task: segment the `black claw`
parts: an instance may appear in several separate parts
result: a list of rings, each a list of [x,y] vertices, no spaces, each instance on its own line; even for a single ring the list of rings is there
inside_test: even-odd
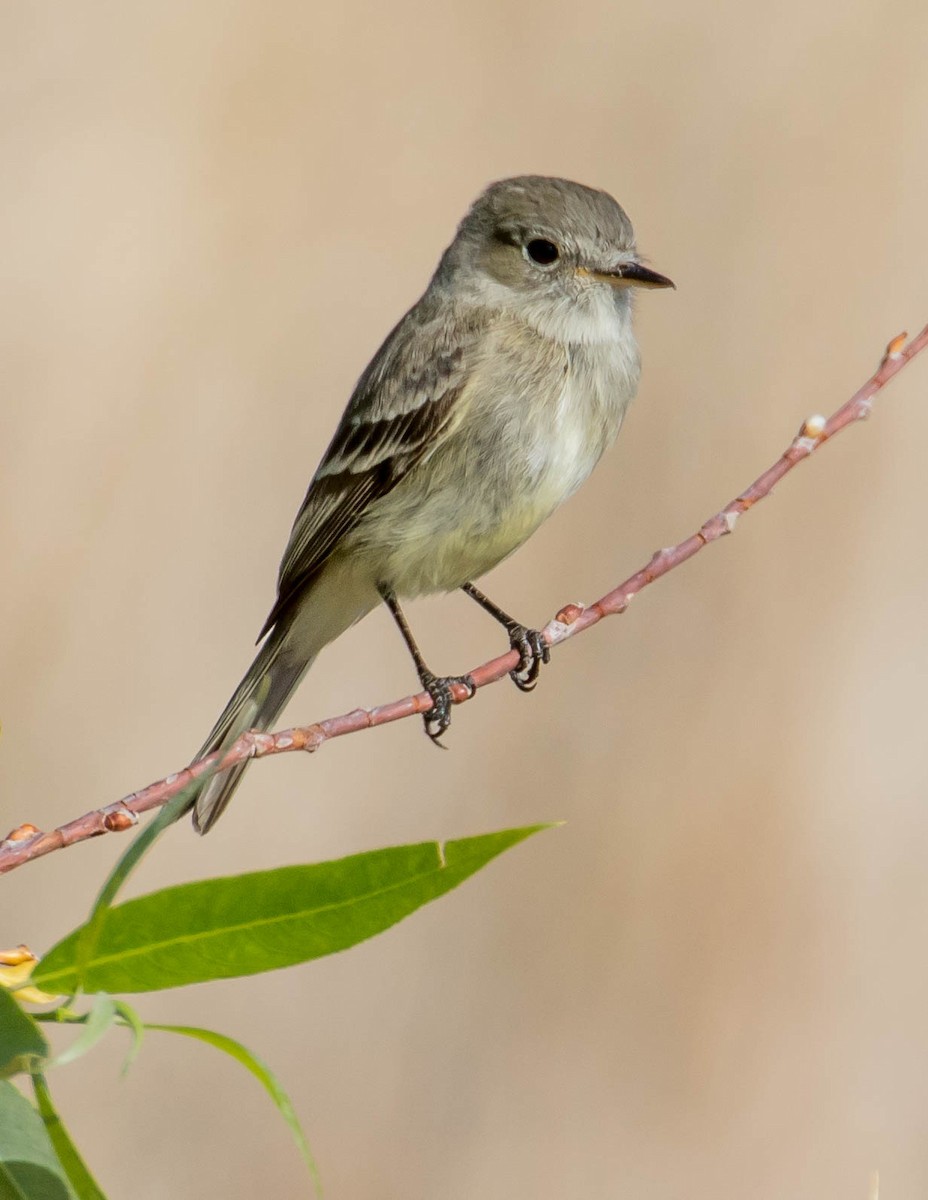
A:
[[[520,690],[527,692],[533,690],[539,677],[541,666],[550,661],[550,650],[541,632],[523,626],[481,592],[472,582],[466,582],[461,589],[505,627],[509,635],[510,647],[519,653],[519,664],[509,675]]]
[[[514,624],[509,627],[510,647],[520,653],[519,665],[510,673],[510,677],[519,689],[524,692],[532,691],[537,683],[542,665],[550,662],[550,649],[540,631]]]
[[[476,687],[471,675],[452,677],[436,677],[430,673],[423,676],[421,680],[423,687],[431,697],[433,707],[423,717],[426,734],[434,744],[443,749],[448,749],[439,740],[451,725],[452,709],[454,704],[452,687],[458,683],[468,690],[468,698],[474,694]]]

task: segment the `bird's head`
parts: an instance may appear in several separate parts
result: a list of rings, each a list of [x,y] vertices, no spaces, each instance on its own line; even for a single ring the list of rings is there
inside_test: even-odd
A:
[[[644,264],[637,252],[633,228],[624,210],[609,194],[563,179],[527,175],[494,183],[477,199],[463,219],[439,269],[439,278],[463,297],[509,310],[552,336],[581,341],[608,340],[610,327],[618,327],[630,312],[629,293],[632,288],[673,288],[673,282]]]

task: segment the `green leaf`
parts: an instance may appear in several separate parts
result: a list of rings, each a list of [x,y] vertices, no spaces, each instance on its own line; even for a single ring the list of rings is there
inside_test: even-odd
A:
[[[65,1180],[61,1165],[54,1151],[42,1120],[33,1105],[10,1083],[0,1081],[0,1200],[72,1200],[73,1194]]]
[[[94,997],[93,1005],[84,1022],[82,1031],[72,1044],[52,1061],[51,1066],[61,1066],[77,1060],[90,1050],[95,1045],[111,1026],[116,1016],[116,1002],[105,992],[101,992]]]
[[[49,1137],[68,1180],[79,1200],[106,1200],[104,1196],[87,1168],[53,1105],[44,1075],[34,1074],[32,1078],[39,1110]]]
[[[83,986],[86,967],[93,958],[107,915],[118,892],[144,855],[165,830],[191,807],[190,796],[202,786],[202,779],[191,783],[167,803],[153,820],[139,832],[117,861],[101,888],[87,921],[80,931],[80,939],[76,949],[76,967],[71,991],[76,991]]]
[[[146,1023],[145,1029],[171,1032],[203,1041],[228,1054],[245,1067],[260,1081],[289,1127],[298,1148],[310,1172],[318,1195],[322,1194],[317,1166],[288,1095],[268,1067],[240,1043],[226,1036],[210,1030],[197,1027]]]
[[[140,1052],[144,1034],[144,1026],[141,1019],[133,1008],[123,1001],[115,1001],[116,1012],[126,1027],[131,1031],[132,1040],[121,1071],[122,1077],[126,1075]]]
[[[86,963],[85,984],[92,990],[123,992],[148,991],[278,969],[343,950],[393,925],[420,906],[451,890],[497,855],[546,826],[537,825],[443,843],[427,843],[383,849],[325,863],[290,867],[185,884],[131,900],[108,911],[93,958]],[[62,992],[75,987],[75,957],[81,933],[79,929],[57,944],[38,966],[32,978],[39,987]]]
[[[31,1016],[23,1010],[12,992],[0,986],[0,1078],[6,1078],[19,1072],[30,1072],[40,1066],[48,1057],[49,1047],[47,1041]]]

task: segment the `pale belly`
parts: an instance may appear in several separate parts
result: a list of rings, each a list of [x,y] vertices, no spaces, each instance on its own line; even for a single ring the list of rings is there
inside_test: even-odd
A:
[[[385,583],[399,595],[409,597],[452,590],[483,575],[514,551],[584,482],[618,431],[630,391],[622,388],[604,410],[599,398],[565,390],[547,410],[517,413],[512,419],[476,422],[460,430],[430,458],[417,466],[390,494],[372,506],[355,531],[346,538],[345,550],[369,562],[377,583]]]

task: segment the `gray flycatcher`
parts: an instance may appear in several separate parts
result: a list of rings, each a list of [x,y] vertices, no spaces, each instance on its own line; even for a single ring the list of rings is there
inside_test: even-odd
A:
[[[450,723],[451,683],[469,681],[437,677],[425,666],[396,598],[463,589],[504,625],[521,660],[511,676],[526,691],[533,686],[548,650],[537,631],[526,629],[490,601],[471,583],[512,553],[582,484],[617,435],[640,376],[639,354],[633,332],[630,288],[672,288],[672,281],[641,264],[626,212],[607,194],[563,179],[525,176],[494,183],[475,201],[457,230],[424,295],[394,328],[361,377],[296,517],[279,572],[276,600],[259,638],[264,643],[199,754],[227,748],[247,729],[268,730],[321,650],[384,600],[399,625],[434,707],[425,715],[427,733],[437,739]],[[245,767],[244,762],[208,779],[194,802],[194,825],[206,833],[225,809]]]

